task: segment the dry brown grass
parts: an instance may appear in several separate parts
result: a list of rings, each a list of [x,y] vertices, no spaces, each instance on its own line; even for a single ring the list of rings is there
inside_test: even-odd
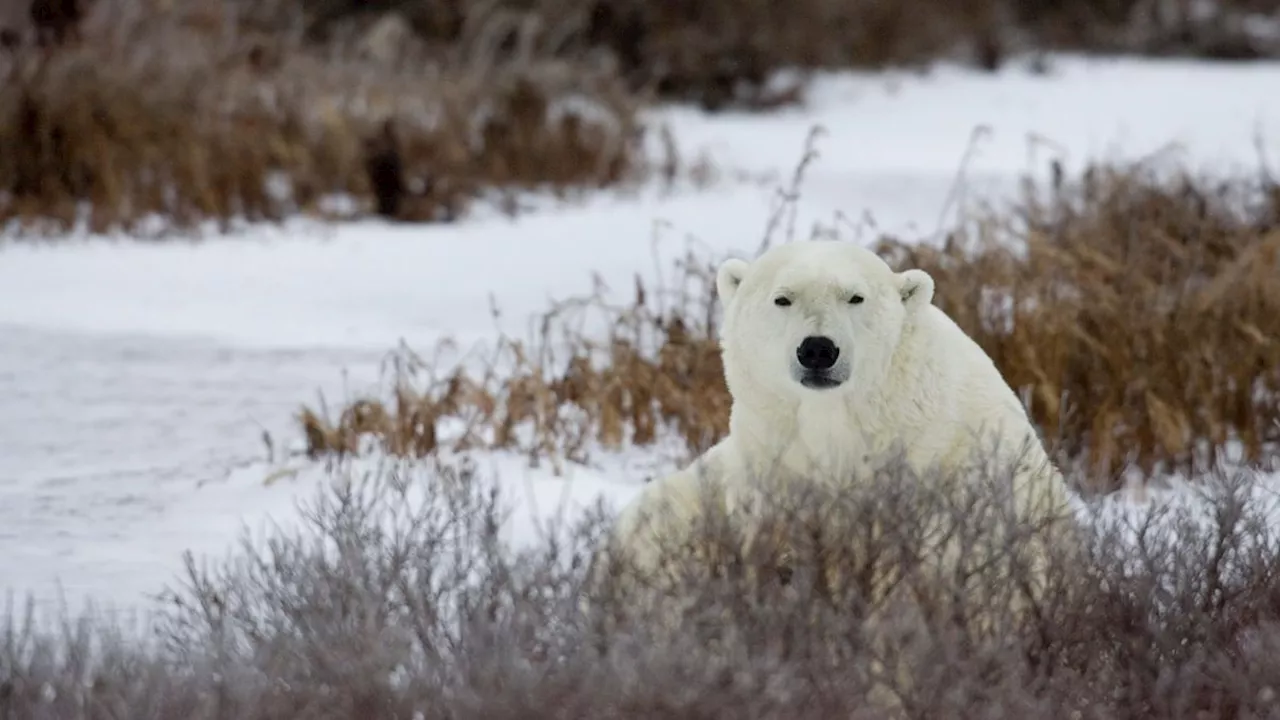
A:
[[[1049,442],[1091,469],[1088,490],[1109,491],[1125,485],[1125,472],[1195,471],[1229,456],[1228,447],[1240,447],[1250,465],[1274,462],[1280,429],[1280,192],[1270,183],[1217,183],[1183,174],[1173,177],[1142,164],[1088,170],[1080,180],[1031,193],[1005,214],[978,217],[941,247],[885,240],[879,248],[891,264],[926,268],[937,279],[937,302],[991,355],[1011,386],[1030,397],[1030,412]],[[568,303],[543,317],[541,335],[526,343],[504,340],[487,374],[458,370],[429,384],[397,383],[393,405],[375,397],[361,398],[333,417],[306,407],[301,416],[310,455],[351,454],[371,439],[392,454],[423,456],[442,448],[479,447],[520,450],[535,458],[581,459],[589,449],[651,444],[673,432],[695,454],[727,433],[729,404],[716,339],[717,312],[710,265],[690,258],[681,264],[684,301],[666,305],[666,296],[638,285],[632,304],[614,308],[599,296]],[[613,330],[601,343],[572,332],[567,312],[586,306],[610,316]],[[439,433],[450,421],[461,421],[465,432]],[[568,346],[567,355],[547,351]]]
[[[62,232],[83,222],[93,231],[148,229],[191,228],[206,221],[275,220],[299,212],[327,212],[334,197],[350,196],[368,212],[375,198],[388,215],[403,220],[452,220],[480,193],[586,189],[610,185],[639,176],[634,99],[607,71],[533,59],[524,62],[442,61],[424,65],[411,53],[395,62],[378,60],[338,44],[316,48],[287,33],[258,31],[227,2],[184,0],[149,3],[95,0],[77,41],[50,48],[28,46],[0,55],[0,179],[0,221],[18,220],[25,229]]]
[[[479,373],[459,367],[437,378],[425,357],[409,356],[397,374],[389,404],[376,397],[359,398],[340,410],[337,417],[305,406],[299,416],[311,457],[333,454],[339,457],[357,453],[368,438],[393,455],[425,457],[439,450],[500,449],[523,451],[535,459],[582,460],[594,449],[653,444],[667,430],[675,432],[689,448],[707,448],[726,432],[729,405],[714,327],[713,269],[691,257],[677,267],[695,304],[664,309],[638,279],[633,302],[624,307],[613,306],[601,293],[559,304],[539,320],[537,335],[527,342],[504,337],[484,363],[488,369]],[[572,331],[584,311],[603,311],[611,325],[600,341]],[[430,378],[425,382],[405,381],[409,373]],[[440,430],[448,420],[462,429]]]
[[[694,101],[706,108],[771,108],[800,100],[808,70],[924,65],[946,57],[996,69],[1008,54],[1049,48],[1244,58],[1279,55],[1280,37],[1251,30],[1277,18],[1280,0],[1217,0],[1207,17],[1191,0],[933,0],[908,4],[890,0],[707,0],[671,2],[640,0],[410,0],[7,0],[0,9],[0,143],[11,150],[0,156],[0,221],[20,221],[9,230],[63,232],[73,226],[155,235],[202,224],[278,219],[300,212],[332,215],[338,197],[354,197],[360,210],[405,220],[450,221],[481,195],[501,194],[500,206],[515,210],[514,192],[535,189],[563,192],[608,186],[642,174],[635,107],[653,98]]]
[[[985,348],[1012,386],[1029,392],[1031,414],[1049,437],[1062,439],[1066,453],[1088,460],[1098,490],[1116,486],[1125,468],[1192,472],[1225,458],[1226,448],[1238,446],[1249,464],[1268,464],[1276,460],[1280,433],[1280,185],[1252,180],[1211,181],[1149,163],[1120,168],[1091,167],[1078,184],[1026,195],[1012,215],[980,217],[968,234],[955,234],[943,249],[888,241],[880,249],[900,265],[927,269],[938,282],[936,302]]]

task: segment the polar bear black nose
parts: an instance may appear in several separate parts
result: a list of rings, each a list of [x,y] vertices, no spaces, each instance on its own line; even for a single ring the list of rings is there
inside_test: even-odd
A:
[[[823,336],[809,336],[802,341],[797,350],[797,357],[802,367],[809,370],[827,370],[834,365],[839,355],[839,349],[830,338]]]

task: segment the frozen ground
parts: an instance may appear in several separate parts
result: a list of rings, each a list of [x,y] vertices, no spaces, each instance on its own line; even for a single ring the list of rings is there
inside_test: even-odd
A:
[[[1058,157],[1074,170],[1091,158],[1137,158],[1177,143],[1193,166],[1256,168],[1258,134],[1270,141],[1280,128],[1280,66],[1062,60],[1046,78],[1011,69],[994,77],[945,68],[925,77],[902,74],[823,78],[806,108],[770,116],[704,116],[685,108],[663,110],[685,154],[704,148],[723,166],[773,174],[771,183],[728,182],[701,192],[604,197],[511,220],[490,217],[450,227],[395,227],[366,223],[323,228],[304,223],[203,244],[141,245],[95,238],[47,247],[11,246],[0,249],[0,587],[53,601],[60,585],[74,608],[87,598],[122,609],[140,603],[178,571],[181,550],[223,554],[244,522],[259,527],[266,517],[286,517],[296,493],[311,489],[302,479],[261,484],[274,467],[263,433],[277,450],[298,444],[291,413],[322,390],[331,400],[376,380],[379,361],[402,339],[422,350],[446,336],[467,347],[494,338],[497,328],[522,334],[526,318],[554,299],[590,290],[593,273],[626,294],[635,273],[650,279],[690,248],[707,254],[751,253],[761,240],[777,185],[789,176],[813,123],[827,128],[800,202],[799,229],[838,221],[845,234],[869,239],[878,231],[929,237],[957,210],[956,177],[974,138],[973,155],[964,165],[966,195],[997,198],[1015,189],[1018,177]],[[571,468],[570,499],[582,503],[601,493],[623,502],[650,467],[630,455],[594,468]],[[490,464],[519,497],[536,496],[539,515],[552,512],[566,485],[505,455]],[[532,513],[513,519],[512,538],[528,536]],[[1280,148],[1263,147],[1273,166],[1280,163]],[[503,314],[491,317],[491,296]]]

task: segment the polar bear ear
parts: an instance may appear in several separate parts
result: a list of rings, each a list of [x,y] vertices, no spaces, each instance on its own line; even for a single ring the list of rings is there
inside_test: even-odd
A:
[[[747,272],[750,264],[745,261],[734,257],[725,261],[720,267],[717,274],[717,292],[722,305],[727,305],[737,291]]]
[[[896,278],[903,303],[910,309],[920,308],[931,303],[934,295],[935,285],[933,278],[925,271],[918,269],[911,269],[897,274]]]

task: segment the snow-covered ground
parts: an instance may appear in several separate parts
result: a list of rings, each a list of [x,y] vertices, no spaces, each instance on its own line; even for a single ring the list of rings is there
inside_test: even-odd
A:
[[[136,606],[176,575],[182,550],[218,555],[228,550],[243,522],[258,528],[267,517],[288,517],[294,498],[313,490],[314,471],[264,486],[263,477],[279,467],[282,448],[299,446],[292,413],[323,392],[331,404],[378,379],[379,364],[400,340],[422,350],[449,336],[465,347],[492,340],[499,330],[522,336],[528,315],[545,310],[551,300],[587,292],[595,275],[627,296],[635,274],[652,280],[690,249],[710,257],[751,253],[759,245],[780,185],[786,183],[813,125],[825,127],[798,206],[798,232],[806,235],[815,222],[838,226],[844,235],[869,240],[881,231],[928,238],[952,220],[963,202],[1008,195],[1026,173],[1043,174],[1051,157],[1075,171],[1090,159],[1136,159],[1176,144],[1192,167],[1256,169],[1260,147],[1272,166],[1280,166],[1280,115],[1280,64],[1227,65],[1058,58],[1046,77],[1012,67],[996,76],[943,67],[929,74],[840,75],[819,80],[806,107],[767,116],[702,114],[683,107],[656,111],[655,118],[669,122],[686,157],[705,149],[722,169],[770,174],[769,182],[725,180],[709,189],[668,194],[649,189],[630,196],[612,194],[510,220],[487,216],[449,227],[391,227],[373,221],[326,227],[304,222],[201,243],[139,244],[94,237],[46,246],[0,246],[0,587],[55,601],[60,587],[74,609],[87,598],[122,609]],[[582,504],[601,494],[624,502],[654,465],[632,453],[557,478],[512,456],[496,455],[481,466],[498,474],[516,499],[535,497],[539,516],[553,513],[561,496]],[[516,516],[509,531],[516,540],[531,534],[533,511]]]

